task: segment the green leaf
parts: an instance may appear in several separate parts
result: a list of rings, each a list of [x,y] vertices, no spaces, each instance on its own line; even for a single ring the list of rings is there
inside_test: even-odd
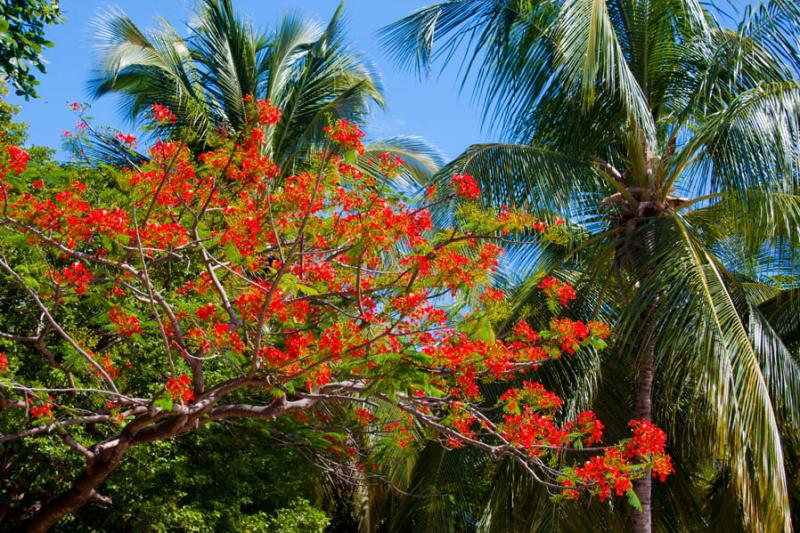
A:
[[[495,342],[495,334],[490,320],[485,316],[480,318],[472,335],[473,339],[485,342],[490,345]]]
[[[154,407],[166,411],[170,411],[173,406],[173,399],[164,396],[157,399],[153,402]]]
[[[297,287],[300,290],[304,293],[308,295],[316,296],[322,294],[319,290],[312,286],[304,284],[298,284]]]
[[[230,241],[224,247],[224,252],[227,259],[233,263],[237,263],[240,259],[241,255],[234,242]]]
[[[638,511],[642,512],[642,507],[639,499],[637,495],[633,489],[626,490],[627,502]]]

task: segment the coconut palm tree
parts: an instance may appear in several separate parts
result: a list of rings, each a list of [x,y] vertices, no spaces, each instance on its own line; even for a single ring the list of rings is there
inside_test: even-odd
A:
[[[189,34],[185,38],[165,20],[156,31],[143,32],[121,11],[112,8],[97,19],[98,62],[89,85],[95,98],[114,93],[120,96],[120,110],[135,124],[144,125],[153,102],[167,105],[178,117],[171,129],[188,133],[187,142],[197,150],[203,149],[211,137],[239,132],[246,119],[244,96],[251,95],[258,99],[268,99],[283,112],[280,122],[270,130],[269,156],[286,175],[293,173],[324,137],[323,127],[331,120],[342,118],[364,125],[372,107],[383,107],[384,101],[379,75],[370,62],[351,50],[346,43],[342,17],[343,5],[339,6],[327,26],[321,26],[313,20],[294,15],[285,15],[270,33],[261,32],[235,12],[231,0],[202,0],[189,25]],[[369,171],[367,162],[381,152],[390,151],[404,158],[406,171],[417,178],[437,167],[438,152],[419,139],[411,137],[396,137],[371,143],[362,161]]]
[[[426,7],[384,29],[383,37],[399,63],[425,74],[437,60],[445,64],[460,58],[465,81],[485,103],[486,126],[503,134],[503,143],[472,146],[437,175],[444,189],[453,172],[468,172],[480,180],[485,204],[523,204],[543,217],[563,216],[573,238],[562,248],[516,250],[516,270],[536,263],[576,283],[585,299],[576,311],[613,320],[618,335],[603,360],[576,359],[572,379],[602,385],[594,399],[630,400],[632,418],[654,419],[669,429],[678,467],[686,470],[655,497],[657,506],[680,506],[681,487],[697,487],[701,479],[722,498],[696,508],[706,521],[715,519],[713,506],[725,499],[734,503],[734,512],[725,516],[757,531],[791,530],[790,496],[787,451],[796,450],[800,409],[800,367],[782,329],[796,331],[796,325],[781,324],[797,307],[786,288],[797,287],[800,204],[800,9],[792,0],[773,0],[753,12],[748,9],[735,29],[727,29],[714,18],[722,14],[712,3],[694,0],[451,0]],[[634,531],[652,531],[653,485],[648,478],[634,485],[642,508],[630,516]],[[511,516],[496,497],[485,515],[502,520]],[[519,291],[520,309],[535,297],[531,281]],[[668,529],[682,522],[663,513],[656,525]],[[495,484],[497,494],[509,494],[509,485]]]

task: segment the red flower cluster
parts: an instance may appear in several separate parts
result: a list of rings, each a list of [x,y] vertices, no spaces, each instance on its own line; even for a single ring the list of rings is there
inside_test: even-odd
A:
[[[539,338],[538,333],[530,327],[528,323],[524,321],[521,321],[517,323],[512,331],[512,334],[523,342],[527,343],[531,343],[536,342]]]
[[[9,156],[9,161],[8,165],[11,170],[17,174],[19,174],[27,168],[27,163],[30,158],[29,154],[18,147],[12,145],[7,147],[7,151]]]
[[[602,456],[595,456],[586,461],[583,467],[576,467],[575,471],[579,479],[584,483],[589,484],[591,492],[596,495],[601,502],[609,498],[613,489],[616,495],[621,496],[627,491],[632,489],[632,485],[627,473],[630,467],[620,456],[616,448],[608,451]]]
[[[51,395],[48,402],[42,402],[35,404],[33,398],[28,398],[28,402],[30,406],[30,411],[31,415],[35,418],[52,418],[52,411],[53,407],[52,402],[54,399]]]
[[[602,322],[596,321],[590,321],[586,324],[590,332],[590,335],[597,337],[604,340],[610,336],[611,332],[611,328],[606,324]]]
[[[262,125],[274,125],[278,123],[281,117],[282,111],[272,106],[269,99],[264,100],[257,100],[256,104],[259,120]]]
[[[581,343],[590,336],[590,332],[586,325],[581,322],[572,320],[568,318],[553,318],[551,321],[551,326],[550,330],[556,341],[560,343],[561,350],[573,355],[577,349],[579,349]]]
[[[154,103],[152,106],[152,111],[154,119],[156,122],[162,125],[175,124],[177,119],[176,115],[167,107],[158,103]]]
[[[504,411],[514,413],[519,412],[521,403],[534,410],[541,410],[552,411],[561,406],[563,402],[556,394],[546,390],[541,383],[528,381],[523,382],[523,389],[513,388],[508,389],[505,393],[500,396],[500,400],[504,403]]]
[[[8,371],[8,361],[5,353],[4,352],[0,352],[0,373],[7,373]]]
[[[462,409],[460,404],[456,403],[451,407],[452,415],[452,419],[450,423],[455,430],[459,433],[458,437],[454,436],[450,436],[446,445],[451,448],[459,448],[464,446],[464,441],[461,437],[469,439],[476,439],[476,434],[473,427],[476,421],[476,419],[474,415]]]
[[[245,349],[245,345],[238,333],[232,326],[224,322],[214,322],[212,331],[216,347],[222,350],[229,350],[235,353],[243,353]]]
[[[454,175],[452,179],[452,183],[457,195],[466,200],[476,200],[480,198],[481,192],[476,180],[469,174],[464,173]]]
[[[538,288],[544,291],[548,298],[553,301],[557,301],[562,306],[567,306],[570,301],[576,299],[576,294],[572,286],[564,282],[555,279],[550,276],[547,276],[539,283]]]
[[[108,313],[109,321],[116,326],[116,328],[119,334],[125,337],[130,337],[134,334],[141,334],[142,332],[139,320],[135,315],[129,315],[123,312],[118,306],[114,306]]]
[[[112,380],[117,378],[121,374],[120,370],[115,367],[112,360],[111,361],[111,356],[107,354],[100,358],[98,362],[106,373]],[[102,374],[98,369],[96,373],[99,378]]]
[[[135,146],[136,142],[136,137],[132,134],[125,134],[119,133],[113,138],[116,140],[131,147]]]
[[[388,177],[392,177],[396,175],[399,168],[404,164],[404,160],[398,156],[387,152],[386,152],[379,155],[379,166],[380,172]]]
[[[329,140],[339,145],[345,151],[355,151],[359,154],[364,154],[364,148],[362,140],[365,134],[361,131],[357,125],[344,119],[340,119],[331,126],[325,126],[324,130]]]
[[[586,411],[579,414],[574,422],[566,423],[565,428],[571,433],[577,433],[579,437],[583,437],[583,444],[590,445],[602,442],[602,433],[605,426],[596,417],[594,411]]]
[[[633,420],[628,425],[633,428],[633,436],[630,443],[625,447],[625,454],[629,457],[635,457],[655,459],[653,462],[653,477],[659,477],[662,482],[665,480],[666,476],[673,472],[673,468],[669,456],[665,456],[666,442],[666,433],[662,430],[646,420]]]
[[[179,400],[186,404],[195,398],[194,393],[191,387],[191,379],[185,374],[181,374],[177,379],[173,377],[168,378],[165,388],[170,394],[173,400]]]
[[[502,290],[491,288],[493,287],[487,287],[484,293],[480,296],[480,300],[485,303],[488,304],[492,302],[502,302],[504,298],[504,293]]]
[[[201,320],[205,321],[209,320],[213,317],[216,312],[216,307],[213,303],[209,303],[197,309],[196,314]]]
[[[83,263],[75,262],[68,267],[64,267],[59,275],[56,276],[57,281],[72,284],[75,288],[76,294],[81,295],[87,290],[92,277],[91,273],[88,270]]]
[[[356,414],[362,426],[366,427],[373,421],[375,417],[371,411],[367,409],[363,408],[356,409]]]
[[[257,116],[258,122],[263,125],[267,126],[271,126],[278,123],[282,114],[282,110],[272,105],[270,99],[261,100],[261,99],[256,100],[252,94],[248,94],[242,99],[249,114]]]

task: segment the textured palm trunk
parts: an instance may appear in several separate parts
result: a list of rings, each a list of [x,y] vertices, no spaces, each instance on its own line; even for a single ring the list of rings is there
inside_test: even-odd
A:
[[[634,419],[652,421],[652,393],[654,373],[655,353],[655,346],[651,343],[645,351],[639,372],[635,382],[633,413]],[[632,530],[636,533],[652,533],[652,477],[648,471],[643,478],[634,482],[633,487],[640,501],[642,510],[633,512],[632,521]]]

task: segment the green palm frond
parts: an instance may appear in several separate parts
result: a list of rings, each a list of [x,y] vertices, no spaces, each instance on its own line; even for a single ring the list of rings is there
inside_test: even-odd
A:
[[[99,60],[89,86],[96,98],[114,92],[122,93],[121,108],[128,117],[138,122],[143,122],[152,103],[160,102],[171,107],[180,117],[179,127],[189,127],[201,133],[210,127],[210,113],[201,79],[201,74],[194,63],[190,49],[173,28],[163,21],[161,31],[146,35],[121,11],[112,9],[103,13],[95,22]]]
[[[780,427],[775,405],[787,391],[781,387],[787,384],[771,374],[778,360],[787,365],[786,352],[778,353],[779,344],[764,336],[765,332],[748,323],[746,314],[746,302],[729,284],[731,277],[706,248],[693,236],[691,227],[674,218],[675,229],[672,234],[681,240],[668,240],[660,245],[662,255],[651,262],[660,266],[636,293],[637,299],[621,320],[620,335],[637,337],[643,329],[638,323],[641,310],[658,303],[653,334],[657,340],[657,355],[662,364],[669,364],[673,390],[689,378],[698,392],[703,391],[715,420],[716,444],[715,455],[730,462],[733,479],[744,509],[744,515],[753,528],[784,529],[790,524],[788,496]],[[693,336],[680,335],[684,331],[694,331]],[[683,356],[678,360],[673,356],[677,353]]]
[[[613,97],[618,97],[622,100],[631,124],[641,129],[648,138],[653,139],[656,133],[652,116],[643,91],[626,61],[607,7],[605,0],[566,0],[562,6],[557,29],[559,62],[563,69],[562,84],[578,83],[583,101],[588,107],[594,102],[598,88],[602,88]]]
[[[193,147],[202,148],[208,135],[216,130],[237,131],[245,125],[245,112],[242,100],[246,95],[268,99],[283,111],[282,120],[270,132],[271,156],[285,173],[290,173],[324,137],[323,128],[331,119],[344,118],[363,124],[373,105],[383,106],[383,90],[377,73],[371,63],[348,47],[345,39],[341,5],[325,28],[295,15],[286,15],[271,34],[258,31],[249,23],[235,14],[231,0],[203,0],[184,40],[166,21],[159,29],[144,33],[121,11],[111,10],[96,22],[99,58],[95,76],[89,84],[96,97],[112,93],[120,94],[122,111],[131,119],[143,123],[152,103],[168,105],[179,118],[174,128],[191,130]]]
[[[800,7],[797,3],[790,0],[771,0],[757,6],[754,10],[752,6],[747,6],[743,19],[738,28],[740,34],[746,35],[765,46],[773,56],[780,59],[783,63],[792,67],[796,73],[800,72],[800,47],[798,37],[800,37]]]
[[[714,203],[692,210],[685,215],[695,228],[707,247],[712,248],[730,269],[754,279],[776,279],[796,276],[800,265],[796,251],[798,244],[800,221],[800,195],[754,187],[743,190],[717,194]]]
[[[503,205],[527,207],[542,217],[555,213],[568,216],[575,213],[584,213],[588,210],[596,210],[598,199],[604,188],[601,180],[591,166],[581,161],[546,149],[521,145],[497,144],[474,145],[440,171],[433,182],[449,188],[449,182],[454,173],[469,173],[478,180],[482,190],[483,202],[496,207]]]
[[[382,178],[379,168],[379,158],[384,152],[400,158],[404,161],[400,167],[400,174],[393,179],[393,185],[412,198],[419,195],[422,189],[431,182],[432,177],[445,165],[445,158],[440,150],[420,137],[410,136],[397,136],[383,139],[372,139],[365,145],[365,154],[358,159],[361,170],[377,178]]]
[[[256,32],[250,24],[236,17],[231,0],[206,0],[201,6],[193,27],[191,41],[193,54],[202,67],[203,75],[203,86],[216,106],[220,121],[237,131],[243,127],[246,119],[244,106],[242,99],[247,95],[256,95],[259,82],[256,60],[268,44],[266,36]]]
[[[709,117],[702,123],[693,137],[681,150],[677,156],[678,164],[674,167],[675,179],[679,179],[687,161],[697,156],[713,178],[707,183],[680,183],[683,188],[702,194],[709,190],[743,190],[768,186],[774,191],[794,193],[800,183],[800,149],[796,141],[800,136],[800,84],[795,81],[764,83],[755,88],[742,92],[723,110]],[[690,175],[694,181],[701,177],[701,173]]]

